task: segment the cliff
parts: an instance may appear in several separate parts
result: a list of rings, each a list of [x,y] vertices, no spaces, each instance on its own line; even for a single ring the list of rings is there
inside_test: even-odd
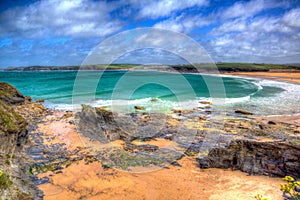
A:
[[[1,173],[0,180],[0,195],[1,199],[33,199],[30,195],[37,195],[38,191],[29,178],[22,169],[22,164],[25,158],[23,152],[23,147],[28,135],[28,126],[30,119],[22,115],[22,112],[31,113],[31,111],[21,108],[22,107],[27,107],[31,104],[30,99],[25,97],[14,87],[6,83],[0,82],[0,136],[1,140],[0,151],[0,169]]]

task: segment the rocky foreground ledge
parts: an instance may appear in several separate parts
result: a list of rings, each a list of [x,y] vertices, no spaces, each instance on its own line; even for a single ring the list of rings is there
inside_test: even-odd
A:
[[[43,199],[43,192],[37,188],[50,183],[54,184],[56,190],[68,190],[69,187],[63,188],[58,188],[55,176],[64,175],[65,170],[83,162],[87,165],[100,162],[103,169],[109,169],[114,168],[132,172],[143,169],[150,170],[173,166],[181,168],[187,158],[196,161],[199,168],[218,168],[237,169],[252,174],[281,177],[289,175],[300,179],[300,140],[299,127],[292,124],[251,119],[243,113],[228,113],[222,117],[213,109],[209,102],[201,102],[202,106],[195,110],[175,110],[169,114],[156,113],[152,114],[138,107],[135,113],[124,114],[114,113],[106,108],[93,108],[89,106],[83,106],[82,110],[73,116],[73,112],[63,112],[49,111],[40,104],[32,102],[30,97],[25,97],[12,86],[5,83],[0,83],[0,134],[1,138],[0,153],[0,170],[9,176],[4,185],[0,185],[1,196],[5,199]],[[115,177],[117,172],[100,172]],[[74,188],[66,193],[72,193]],[[57,127],[64,127],[63,131]]]
[[[195,157],[198,163],[200,168],[212,168],[237,169],[250,174],[254,174],[283,177],[289,175],[300,179],[300,136],[299,127],[294,125],[270,121],[266,123],[258,120],[250,119],[244,116],[244,112],[234,112],[240,114],[217,119],[219,117],[213,116],[213,110],[208,106],[193,111],[175,110],[173,115],[160,114],[162,113],[151,114],[141,111],[134,114],[120,115],[101,108],[93,108],[85,105],[84,108],[76,117],[78,124],[79,131],[83,137],[87,137],[94,141],[98,141],[101,143],[107,143],[121,140],[123,146],[122,151],[129,153],[133,157],[138,158],[140,157],[155,165],[161,165],[165,163],[173,164],[184,155]],[[98,152],[100,156],[99,159],[104,161],[113,166],[118,168],[119,156],[114,162],[114,157],[105,155],[111,160],[104,159],[104,154],[110,154],[107,152]],[[150,145],[156,140],[162,140],[174,144],[168,146]],[[136,163],[132,161],[132,163],[127,163],[128,167],[140,165]],[[165,123],[161,122],[163,118],[167,121]],[[144,141],[136,145],[137,141]],[[146,163],[139,163],[144,166]]]

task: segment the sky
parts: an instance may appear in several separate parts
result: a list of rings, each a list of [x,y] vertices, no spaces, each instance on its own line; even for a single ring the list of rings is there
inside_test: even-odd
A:
[[[240,62],[263,63],[300,63],[300,0],[261,0],[239,1],[207,0],[151,0],[147,1],[131,0],[107,1],[89,0],[0,0],[0,68],[12,66],[53,65],[80,65],[90,52],[103,41],[121,32],[146,27],[170,30],[187,35],[204,48],[215,62]],[[126,63],[140,63],[179,64],[183,61],[177,56],[158,49],[144,49],[127,54],[115,62]],[[160,40],[159,36],[153,39]]]

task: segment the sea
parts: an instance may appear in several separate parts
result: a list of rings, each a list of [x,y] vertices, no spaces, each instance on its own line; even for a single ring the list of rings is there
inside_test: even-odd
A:
[[[224,75],[177,73],[153,71],[118,70],[109,71],[0,71],[0,81],[9,83],[13,85],[22,93],[27,96],[31,96],[33,100],[44,99],[44,104],[48,109],[67,110],[79,109],[82,104],[86,104],[97,107],[101,107],[106,106],[116,110],[131,112],[135,110],[134,106],[141,106],[145,108],[145,112],[167,112],[173,109],[194,109],[207,107],[206,101],[212,101],[214,109],[225,110],[231,112],[237,109],[241,109],[246,110],[258,115],[291,115],[300,113],[300,85],[270,80],[227,76]]]

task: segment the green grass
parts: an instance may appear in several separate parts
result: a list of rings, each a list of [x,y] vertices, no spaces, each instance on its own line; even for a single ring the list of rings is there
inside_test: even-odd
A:
[[[11,185],[12,185],[13,182],[11,181],[9,175],[5,173],[1,170],[0,171],[0,188],[1,190],[5,190]]]
[[[229,71],[227,72],[234,71],[265,71],[283,69],[296,69],[300,70],[300,65],[294,64],[295,65],[289,64],[291,65],[281,64],[271,64],[243,63],[225,63],[219,62],[221,63],[216,63],[216,65],[207,63],[208,64],[202,63],[204,64],[194,64],[201,69],[204,69],[208,71],[217,69],[215,68],[217,65],[218,70],[221,71]],[[191,65],[176,65],[172,67],[174,67],[179,70],[191,69],[194,67]]]
[[[12,133],[17,132],[25,128],[26,124],[26,120],[20,115],[15,112],[11,107],[7,106],[4,102],[0,101],[0,129],[4,132]]]

